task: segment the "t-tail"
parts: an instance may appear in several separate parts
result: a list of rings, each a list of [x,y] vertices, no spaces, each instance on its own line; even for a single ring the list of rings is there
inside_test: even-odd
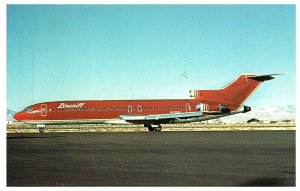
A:
[[[231,111],[233,111],[238,110],[255,90],[259,87],[262,82],[269,80],[274,79],[273,75],[279,75],[277,74],[262,75],[250,74],[241,74],[233,81],[221,89],[217,90],[193,90],[191,93],[191,97],[195,98],[193,99],[198,99],[209,102],[219,103],[230,107]]]

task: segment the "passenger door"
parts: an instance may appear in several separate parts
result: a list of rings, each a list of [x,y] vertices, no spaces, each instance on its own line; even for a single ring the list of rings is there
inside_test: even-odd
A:
[[[45,104],[41,104],[41,116],[46,116],[47,114],[47,105]]]
[[[191,112],[191,106],[188,102],[186,105],[186,112]]]

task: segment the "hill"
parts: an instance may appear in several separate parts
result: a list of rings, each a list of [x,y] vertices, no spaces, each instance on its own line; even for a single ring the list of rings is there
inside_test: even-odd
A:
[[[13,116],[16,112],[9,109],[7,109],[6,116],[6,120],[9,121],[15,121],[15,118],[14,120]]]

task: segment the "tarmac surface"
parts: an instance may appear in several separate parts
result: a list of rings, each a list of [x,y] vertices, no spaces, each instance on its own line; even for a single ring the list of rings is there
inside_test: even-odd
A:
[[[7,134],[7,186],[295,186],[295,131],[235,131],[233,132],[147,132],[113,133],[56,133],[34,134]]]

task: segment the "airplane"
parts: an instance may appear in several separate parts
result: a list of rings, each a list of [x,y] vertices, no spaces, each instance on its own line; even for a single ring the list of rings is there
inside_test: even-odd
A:
[[[253,74],[240,74],[237,78],[223,88],[216,90],[190,90],[190,99],[171,99],[149,100],[105,100],[61,101],[48,102],[38,103],[27,107],[14,115],[14,119],[26,123],[35,124],[41,133],[43,133],[46,125],[61,124],[92,124],[96,123],[111,124],[142,124],[150,131],[162,131],[162,124],[171,124],[197,122],[224,117],[241,113],[245,113],[251,111],[251,107],[243,105],[245,102],[260,85],[265,81],[274,79],[276,74],[261,75]]]

